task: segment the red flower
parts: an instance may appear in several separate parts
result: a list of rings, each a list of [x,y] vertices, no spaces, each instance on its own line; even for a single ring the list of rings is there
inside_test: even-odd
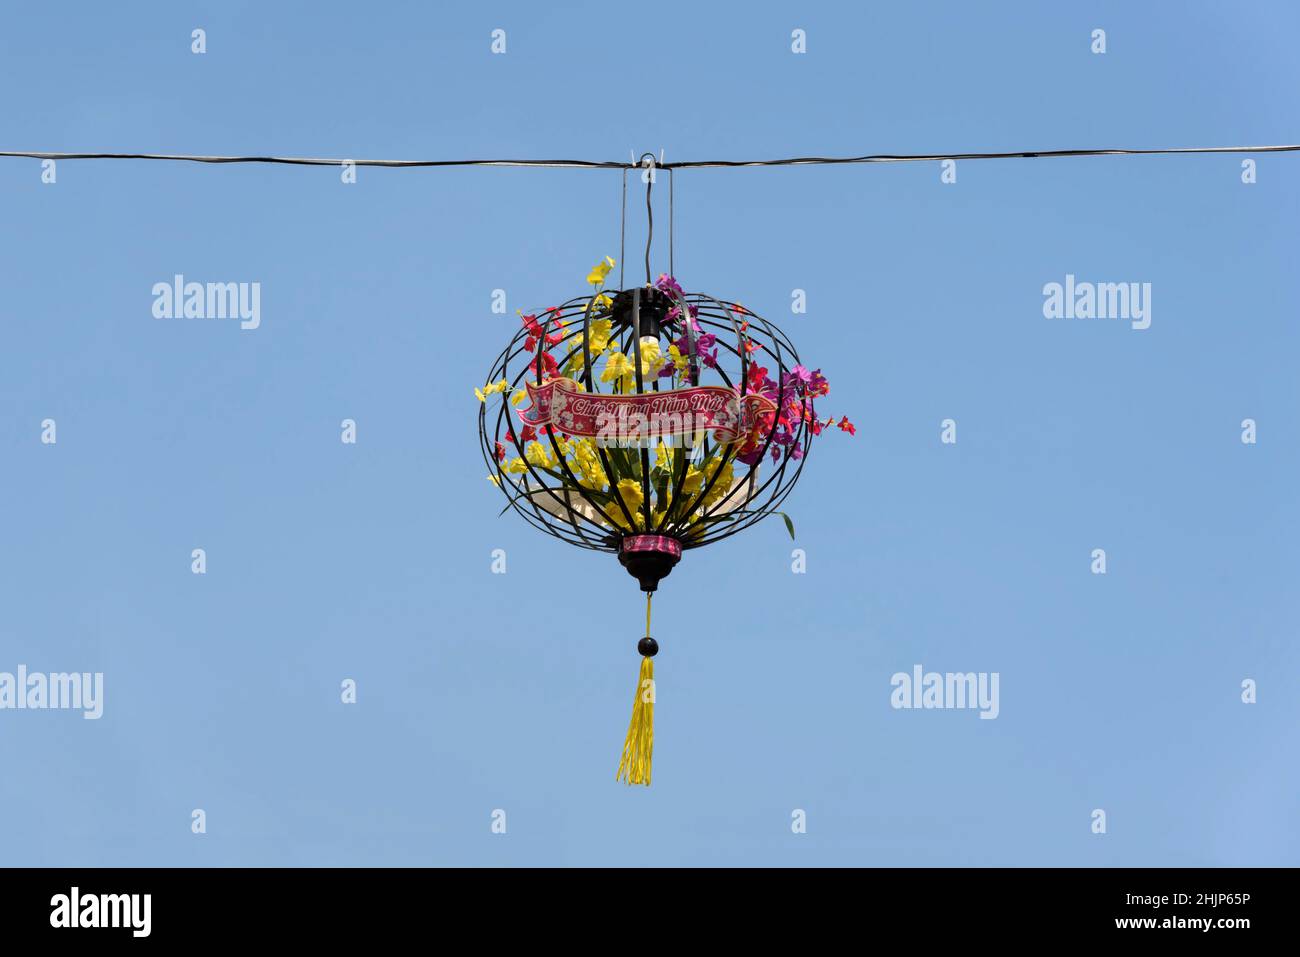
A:
[[[543,378],[552,376],[558,371],[558,364],[556,359],[548,353],[545,352],[541,354],[543,374]],[[537,372],[537,358],[535,355],[527,369],[535,375]]]
[[[496,443],[496,455],[498,462],[503,462],[506,455],[506,450],[504,444],[498,440]]]
[[[838,424],[840,430],[847,432],[851,435],[856,435],[856,427],[851,423],[847,417],[842,418]]]

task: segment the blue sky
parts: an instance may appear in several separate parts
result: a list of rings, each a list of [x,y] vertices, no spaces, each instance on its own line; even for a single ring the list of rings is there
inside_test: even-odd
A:
[[[564,547],[509,515],[482,475],[473,392],[525,310],[579,295],[591,263],[618,250],[620,175],[609,171],[362,169],[351,186],[332,169],[65,161],[47,185],[35,159],[0,162],[0,530],[0,670],[104,672],[104,714],[0,710],[0,863],[35,865],[674,865],[1297,865],[1297,474],[1295,275],[1300,157],[1262,155],[1250,186],[1235,155],[962,162],[948,185],[936,164],[685,171],[676,176],[676,272],[686,287],[740,301],[778,323],[833,384],[826,411],[852,417],[859,435],[825,437],[788,502],[808,572],[791,574],[791,543],[778,520],[686,557],[656,599],[658,694],[654,786],[614,784],[637,664],[641,593],[612,557]],[[9,9],[0,32],[0,148],[418,158],[567,156],[614,160],[661,147],[669,159],[1297,142],[1294,4],[655,4],[161,4]],[[179,273],[193,280],[261,283],[261,327],[153,319],[151,287]],[[1000,674],[1000,714],[890,708],[891,675],[914,667]],[[1065,278],[1152,284],[1152,324],[1044,319],[1042,287]],[[506,289],[509,316],[489,312],[494,288]],[[207,550],[207,574],[191,574],[191,549]],[[207,54],[190,53],[192,29],[207,30]],[[357,421],[357,444],[339,442],[342,419]],[[807,31],[807,54],[790,53],[792,29]],[[957,444],[939,442],[943,419],[957,421]],[[489,53],[494,28],[506,30],[507,54]],[[807,290],[807,314],[790,313],[794,288]],[[490,573],[495,548],[507,550],[508,574]],[[357,704],[339,702],[344,678],[357,681]],[[1090,573],[1094,548],[1106,549],[1107,574]],[[645,237],[632,203],[629,251]],[[1106,30],[1107,53],[1089,52],[1093,29]],[[1242,419],[1257,421],[1258,442],[1242,444]],[[492,810],[506,810],[507,833],[490,833]],[[190,833],[193,809],[206,811],[207,834]],[[44,419],[57,421],[57,444],[41,444]],[[807,834],[791,833],[792,810],[807,812]],[[1242,703],[1242,680],[1257,681],[1258,703]]]

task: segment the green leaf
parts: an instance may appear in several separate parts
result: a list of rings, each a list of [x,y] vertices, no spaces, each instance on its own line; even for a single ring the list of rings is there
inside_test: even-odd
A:
[[[795,530],[791,518],[785,512],[778,512],[783,519],[788,532],[792,540],[795,540]]]

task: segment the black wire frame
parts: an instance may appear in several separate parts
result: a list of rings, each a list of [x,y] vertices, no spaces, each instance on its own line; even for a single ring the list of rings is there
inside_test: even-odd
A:
[[[546,430],[556,468],[540,468],[528,459],[513,398],[529,380],[541,385],[545,371],[543,355],[556,351],[559,371],[581,358],[580,373],[575,375],[588,391],[597,392],[590,360],[590,324],[598,318],[610,318],[602,296],[613,298],[614,290],[575,298],[538,314],[536,349],[526,349],[529,329],[521,327],[496,359],[486,382],[506,381],[509,387],[480,404],[479,429],[483,458],[508,501],[504,511],[513,510],[536,528],[573,545],[598,551],[617,552],[623,537],[633,534],[659,534],[676,538],[686,550],[725,539],[777,512],[799,478],[812,444],[813,399],[806,401],[806,413],[788,426],[792,436],[769,466],[779,416],[787,395],[786,376],[800,361],[792,342],[778,327],[738,304],[696,292],[673,298],[681,314],[668,333],[684,333],[689,340],[687,385],[700,385],[700,352],[694,327],[684,319],[693,312],[701,331],[713,332],[720,357],[710,371],[725,385],[744,395],[750,391],[748,371],[755,357],[776,367],[769,374],[778,384],[777,411],[755,461],[738,481],[733,470],[732,487],[689,522],[737,455],[735,443],[722,447],[719,464],[684,508],[682,489],[696,450],[675,458],[679,467],[669,480],[672,493],[657,522],[650,508],[648,453],[643,446],[641,477],[644,514],[634,517],[612,479],[615,473],[604,446],[595,443],[609,489],[583,487],[570,468],[555,429]],[[610,338],[635,364],[635,395],[658,390],[658,378],[642,381],[635,325],[611,330]],[[514,447],[526,470],[522,473],[508,473],[497,455],[497,445]],[[700,462],[718,452],[705,435]],[[739,364],[739,374],[734,382],[726,366]],[[558,341],[549,346],[545,336],[559,331]],[[791,453],[797,446],[803,453],[796,460]]]

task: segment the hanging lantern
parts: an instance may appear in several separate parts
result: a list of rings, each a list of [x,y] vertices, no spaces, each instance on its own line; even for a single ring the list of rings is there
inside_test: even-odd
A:
[[[631,783],[650,784],[653,734],[655,640],[650,629],[651,597],[686,552],[724,539],[772,515],[780,513],[793,537],[792,521],[779,510],[803,468],[813,437],[832,425],[853,433],[850,422],[818,419],[813,403],[830,389],[820,371],[804,368],[792,343],[778,328],[736,302],[684,291],[669,274],[632,289],[608,291],[603,287],[615,260],[607,257],[586,277],[594,291],[522,319],[522,326],[494,363],[485,387],[478,389],[480,434],[490,480],[505,493],[510,508],[537,528],[571,544],[615,555],[646,594],[646,632],[637,645],[642,658],[631,721],[616,777]]]

